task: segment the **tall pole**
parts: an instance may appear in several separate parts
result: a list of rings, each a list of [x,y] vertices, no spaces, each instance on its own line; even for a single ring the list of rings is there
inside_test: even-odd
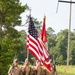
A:
[[[67,66],[69,66],[69,62],[70,54],[70,37],[71,25],[71,15],[72,11],[71,13],[72,9],[72,3],[74,3],[75,5],[75,2],[71,0],[69,1],[58,0],[58,2],[69,3],[70,3],[70,7],[69,18],[69,23],[68,36],[68,42],[67,55]]]
[[[29,59],[29,50],[27,50],[27,59]],[[29,13],[30,13],[29,18],[31,16],[31,8],[29,9]],[[28,20],[28,23],[29,23],[29,20]],[[28,18],[28,19],[30,19]]]
[[[67,57],[67,66],[69,66],[69,62],[70,54],[70,37],[71,25],[71,15],[72,11],[71,13],[72,9],[72,3],[70,3],[70,7],[69,20],[69,24],[68,37],[68,44]],[[73,1],[71,0],[70,0],[71,2]]]

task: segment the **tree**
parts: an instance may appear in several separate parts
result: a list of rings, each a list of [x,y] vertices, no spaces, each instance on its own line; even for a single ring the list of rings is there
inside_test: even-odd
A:
[[[71,35],[70,40],[71,38],[70,43],[70,63],[71,65],[75,65],[75,58],[74,60],[75,56],[75,32],[71,32]]]
[[[56,49],[58,52],[58,58],[59,60],[62,54],[62,58],[61,58],[63,62],[63,63],[60,64],[66,64],[67,52],[67,46],[68,42],[67,44],[68,39],[67,41],[68,37],[68,30],[67,29],[60,31],[57,35],[56,42],[57,40]],[[60,61],[55,61],[58,62],[60,63]]]
[[[12,63],[12,59],[13,59],[16,54],[17,56],[17,51],[19,50],[20,46],[19,41],[21,41],[17,38],[15,38],[13,39],[9,34],[7,35],[3,38],[1,43],[2,45],[0,51],[0,65],[1,63],[0,68],[0,72],[1,74],[0,75],[4,75],[7,74],[7,71],[10,63]]]
[[[50,27],[48,27],[47,30],[48,35],[52,35],[55,31]]]
[[[19,32],[21,36],[20,36],[19,40],[20,38],[20,43],[21,47],[19,52],[18,50],[18,59],[19,61],[23,61],[24,63],[25,59],[26,57],[27,59],[27,55],[26,44],[26,36],[27,36],[25,31],[23,30],[22,30]]]
[[[70,63],[71,65],[75,65],[75,40],[73,40],[71,41],[70,52]]]
[[[54,34],[54,30],[50,27],[48,27],[47,30],[48,43],[48,47],[51,59],[52,59],[54,54],[54,57],[56,53],[55,48],[56,44],[56,40],[54,39],[56,39],[56,35]]]
[[[7,71],[9,67],[9,65],[12,61],[12,59],[13,59],[16,54],[17,56],[17,53],[20,49],[21,44],[20,46],[20,40],[19,39],[20,35],[18,31],[13,28],[17,25],[20,25],[21,23],[21,16],[20,18],[21,13],[28,9],[28,6],[26,5],[22,6],[20,2],[18,1],[20,0],[0,0],[0,75],[7,75]]]
[[[5,35],[6,34],[10,32],[7,30],[12,30],[10,29],[17,25],[20,25],[21,23],[21,19],[20,14],[25,11],[28,7],[27,5],[23,6],[21,6],[21,2],[20,4],[19,0],[14,1],[16,0],[9,0],[11,1],[5,0],[0,0],[0,26],[1,32],[3,31]],[[2,35],[1,36],[4,34],[2,32]],[[3,27],[3,30],[2,29]]]

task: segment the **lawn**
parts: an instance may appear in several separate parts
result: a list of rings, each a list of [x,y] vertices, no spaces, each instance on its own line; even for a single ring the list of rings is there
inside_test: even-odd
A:
[[[69,67],[62,65],[64,66],[56,66],[56,67],[58,74],[59,75],[75,75],[75,66],[69,66]]]

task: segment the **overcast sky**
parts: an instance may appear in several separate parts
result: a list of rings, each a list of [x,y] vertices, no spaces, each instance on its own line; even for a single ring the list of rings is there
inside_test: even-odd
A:
[[[70,7],[69,9],[70,6],[69,5],[71,4],[67,3],[59,3],[58,12],[57,14],[56,12],[58,0],[21,0],[19,1],[23,4],[21,5],[25,5],[27,3],[30,8],[31,6],[32,11],[31,12],[32,16],[36,18],[40,21],[42,21],[45,13],[46,17],[46,28],[51,27],[55,30],[55,33],[57,33],[61,30],[68,29],[69,27],[69,11]],[[72,4],[72,17],[71,21],[72,19],[71,24],[71,30],[72,32],[74,28],[75,30],[75,4]],[[22,17],[22,24],[24,24],[26,19],[26,15],[29,15],[29,12],[26,12],[21,15]],[[68,1],[70,0],[65,0]],[[72,0],[74,1],[75,1],[75,0]]]

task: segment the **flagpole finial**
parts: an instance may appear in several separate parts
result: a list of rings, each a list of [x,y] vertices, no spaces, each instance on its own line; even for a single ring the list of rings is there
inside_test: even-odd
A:
[[[44,17],[46,17],[45,14],[44,12]]]
[[[46,18],[46,16],[44,15],[45,20]]]

